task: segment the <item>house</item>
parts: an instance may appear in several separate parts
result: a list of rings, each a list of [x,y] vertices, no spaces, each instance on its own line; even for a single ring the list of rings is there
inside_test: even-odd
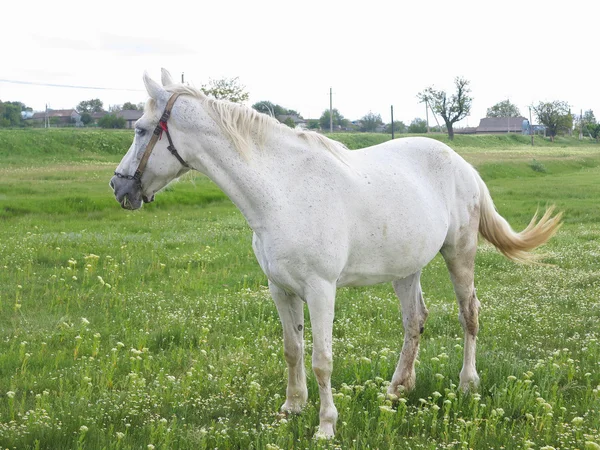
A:
[[[137,120],[143,115],[143,111],[139,110],[121,110],[116,113],[116,117],[122,117],[126,122],[125,128],[133,129]]]
[[[294,123],[296,129],[306,129],[307,127],[306,121],[300,117],[296,115],[292,115],[284,114],[282,115],[278,115],[277,114],[276,119],[282,123],[290,122],[290,121]]]
[[[523,129],[523,122],[528,120],[524,117],[520,116],[521,117],[510,117],[488,118],[482,118],[476,130],[476,134],[512,133],[522,133]]]
[[[53,110],[49,109],[41,112],[35,112],[32,116],[30,120],[43,124],[48,120],[48,124],[56,126],[81,126],[81,116],[75,109]]]
[[[457,128],[453,130],[455,134],[476,134],[477,132],[477,127],[463,127],[461,128]]]

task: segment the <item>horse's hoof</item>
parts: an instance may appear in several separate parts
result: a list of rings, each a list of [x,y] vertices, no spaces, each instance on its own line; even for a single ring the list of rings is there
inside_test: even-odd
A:
[[[314,438],[316,440],[330,440],[334,438],[335,434],[335,433],[334,429],[332,425],[329,425],[325,426],[319,426],[319,430],[315,433]]]
[[[304,404],[296,403],[289,403],[286,401],[287,402],[283,404],[281,408],[281,413],[286,414],[286,415],[291,414],[295,415],[301,413],[304,407]]]

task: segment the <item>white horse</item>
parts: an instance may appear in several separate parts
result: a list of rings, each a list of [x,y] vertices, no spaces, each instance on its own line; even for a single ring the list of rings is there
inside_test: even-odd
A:
[[[144,74],[144,81],[149,97],[143,116],[136,123],[134,140],[110,184],[123,207],[136,210],[174,179],[191,169],[204,173],[222,189],[243,214],[253,231],[253,250],[266,277],[283,326],[284,353],[288,368],[288,382],[283,412],[299,413],[308,399],[303,355],[304,303],[308,305],[313,334],[312,368],[318,382],[320,398],[320,423],[317,436],[333,437],[338,414],[333,401],[330,380],[332,369],[332,330],[336,289],[343,286],[362,286],[391,281],[401,304],[405,334],[400,358],[389,386],[390,395],[415,386],[415,360],[428,311],[424,303],[420,283],[421,270],[440,251],[446,263],[459,305],[459,318],[465,333],[463,366],[460,375],[460,386],[465,390],[478,385],[475,356],[479,304],[474,287],[474,263],[479,233],[509,258],[523,262],[533,258],[528,252],[547,241],[560,227],[560,214],[552,217],[552,207],[536,223],[536,216],[525,230],[517,234],[496,211],[488,189],[476,171],[448,146],[435,140],[420,137],[399,139],[353,152],[317,133],[293,130],[245,106],[211,99],[196,89],[175,83],[163,68],[161,86]],[[168,139],[156,140],[163,130],[168,130]]]

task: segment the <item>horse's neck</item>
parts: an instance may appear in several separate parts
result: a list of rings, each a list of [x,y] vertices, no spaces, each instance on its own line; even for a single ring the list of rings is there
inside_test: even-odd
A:
[[[280,130],[276,130],[265,139],[265,143],[259,148],[253,148],[246,157],[240,154],[227,139],[222,140],[208,154],[201,158],[205,174],[220,187],[240,210],[256,233],[266,226],[266,221],[273,218],[276,211],[289,201],[290,180],[299,176],[298,171],[306,166],[306,160],[311,160],[311,164],[328,164],[334,157],[328,150],[311,145],[300,137]]]

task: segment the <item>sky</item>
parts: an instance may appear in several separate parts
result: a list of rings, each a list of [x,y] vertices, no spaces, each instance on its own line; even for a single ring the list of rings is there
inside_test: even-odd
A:
[[[334,0],[271,1],[267,0],[186,2],[126,1],[104,0],[100,2],[30,0],[21,2],[12,1],[2,6],[2,45],[0,49],[0,101],[20,101],[36,110],[73,108],[81,101],[99,97],[105,106],[143,102],[147,98],[142,79],[145,70],[159,82],[161,66],[197,88],[213,79],[238,77],[250,95],[248,106],[263,99],[300,112],[305,119],[318,118],[329,105],[331,87],[333,104],[345,118],[356,120],[371,112],[381,115],[383,122],[390,122],[390,106],[394,106],[394,119],[409,123],[415,118],[425,118],[425,108],[416,95],[428,86],[452,92],[457,75],[470,81],[473,101],[470,115],[456,126],[477,126],[489,107],[508,98],[527,117],[530,105],[545,101],[568,101],[574,113],[591,109],[600,117],[600,96],[596,49],[600,3],[596,0],[576,0],[566,3],[536,0],[492,2],[477,0],[446,0],[349,2]],[[95,87],[100,89],[86,89],[48,85]]]

